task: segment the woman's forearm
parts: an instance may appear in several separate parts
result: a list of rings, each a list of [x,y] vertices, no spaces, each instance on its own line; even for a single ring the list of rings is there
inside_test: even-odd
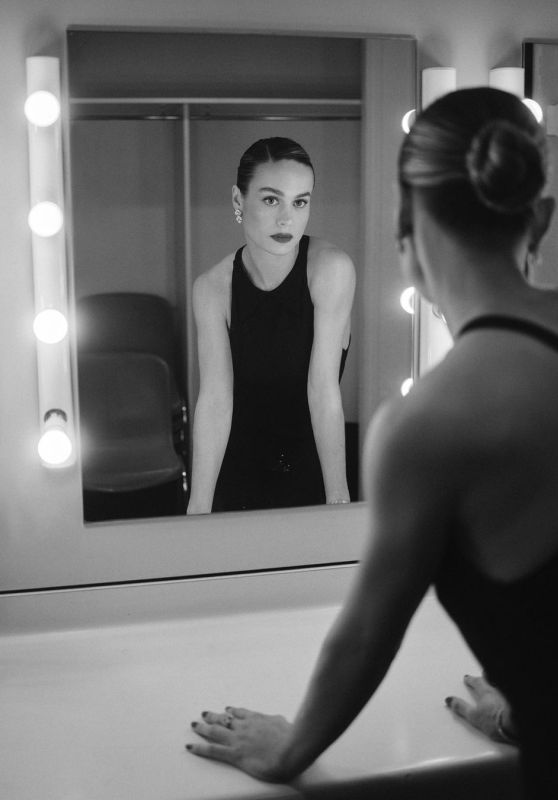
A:
[[[193,437],[193,453],[191,491],[188,509],[189,514],[211,512],[216,484],[226,448],[230,432],[232,416],[232,404],[224,403],[215,403],[200,396],[196,407],[194,416]]]
[[[277,765],[280,780],[290,780],[309,767],[321,753],[341,735],[359,713],[381,682],[399,646],[400,638],[387,634],[383,643],[376,637],[365,636],[357,630],[345,629],[341,634],[333,632],[323,647],[305,697]]]
[[[349,494],[346,475],[345,435],[345,424],[340,392],[336,389],[332,391],[327,389],[313,388],[309,386],[308,398],[313,431],[321,467],[326,496],[326,503],[349,501]]]

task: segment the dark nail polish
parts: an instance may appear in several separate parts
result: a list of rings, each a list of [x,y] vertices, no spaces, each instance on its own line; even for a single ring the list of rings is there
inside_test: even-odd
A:
[[[201,717],[205,719],[209,712],[208,711],[204,711],[201,713]]]
[[[198,723],[194,721],[194,722],[191,723],[191,727],[195,729],[198,725]]]
[[[453,699],[452,697],[446,697],[444,701],[446,705],[446,706],[450,707]]]
[[[186,750],[191,751],[192,751],[193,747],[194,746],[190,744],[186,744],[185,747]]]

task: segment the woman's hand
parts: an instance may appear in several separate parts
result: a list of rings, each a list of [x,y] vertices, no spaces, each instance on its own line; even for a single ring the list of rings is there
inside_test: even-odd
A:
[[[448,697],[445,701],[447,706],[459,717],[465,720],[494,741],[509,743],[516,743],[517,740],[511,717],[511,709],[505,697],[483,677],[476,677],[464,675],[464,683],[470,691],[475,703],[471,704],[458,697]]]
[[[276,715],[272,716],[250,711],[243,708],[227,707],[225,713],[203,712],[201,721],[192,723],[192,729],[206,741],[202,743],[187,744],[186,749],[194,754],[230,764],[259,779],[272,782],[285,782],[295,777],[294,773],[288,771],[283,762],[284,755],[292,726],[284,717]]]

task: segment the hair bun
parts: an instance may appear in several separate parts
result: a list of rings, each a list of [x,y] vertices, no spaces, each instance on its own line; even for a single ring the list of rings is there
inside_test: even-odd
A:
[[[466,164],[469,177],[479,199],[485,206],[503,214],[513,214],[526,210],[542,191],[545,183],[545,168],[538,144],[531,136],[514,124],[502,119],[487,123],[473,139],[466,157]]]

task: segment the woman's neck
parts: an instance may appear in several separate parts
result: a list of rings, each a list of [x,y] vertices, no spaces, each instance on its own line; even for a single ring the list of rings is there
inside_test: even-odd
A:
[[[527,283],[522,274],[521,267],[523,251],[488,249],[463,246],[451,237],[438,237],[429,268],[430,279],[436,303],[444,315],[452,335],[456,334],[466,322],[475,317],[486,313],[518,314],[538,291]]]
[[[279,286],[292,269],[298,256],[299,245],[284,255],[278,255],[268,252],[248,241],[247,242],[242,254],[243,263],[253,282],[257,287],[266,290],[271,290]]]

